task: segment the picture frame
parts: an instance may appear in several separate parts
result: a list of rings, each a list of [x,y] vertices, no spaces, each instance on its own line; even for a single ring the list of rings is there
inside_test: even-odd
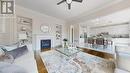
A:
[[[56,24],[56,40],[61,40],[62,36],[62,25]]]

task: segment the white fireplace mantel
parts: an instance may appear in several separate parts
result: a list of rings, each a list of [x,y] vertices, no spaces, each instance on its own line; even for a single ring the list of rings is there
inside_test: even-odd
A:
[[[35,50],[40,51],[41,51],[41,42],[40,44],[41,40],[45,40],[50,39],[51,41],[51,47],[54,47],[54,36],[48,35],[35,35],[35,40],[34,38],[35,44],[34,42],[35,46]]]

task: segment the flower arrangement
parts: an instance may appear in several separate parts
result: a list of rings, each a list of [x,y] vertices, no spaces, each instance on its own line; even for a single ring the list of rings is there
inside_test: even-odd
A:
[[[65,39],[62,40],[65,42],[69,41],[65,38]]]

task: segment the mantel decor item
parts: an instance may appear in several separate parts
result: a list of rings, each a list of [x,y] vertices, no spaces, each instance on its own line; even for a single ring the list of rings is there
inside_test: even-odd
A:
[[[45,25],[41,25],[40,30],[44,33],[48,33],[49,31],[49,26]]]
[[[62,25],[57,24],[56,27],[56,40],[61,40],[62,36]]]
[[[20,42],[19,41],[19,45],[24,45],[27,39],[27,35],[26,32],[22,32],[18,34],[18,38]]]
[[[64,45],[63,46],[64,48],[68,48],[68,43],[67,45],[68,40],[65,38],[63,39]]]

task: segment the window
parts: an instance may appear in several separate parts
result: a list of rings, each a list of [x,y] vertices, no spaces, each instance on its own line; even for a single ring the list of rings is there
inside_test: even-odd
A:
[[[5,31],[5,22],[4,24],[5,21],[3,17],[0,17],[0,33],[4,33]]]

